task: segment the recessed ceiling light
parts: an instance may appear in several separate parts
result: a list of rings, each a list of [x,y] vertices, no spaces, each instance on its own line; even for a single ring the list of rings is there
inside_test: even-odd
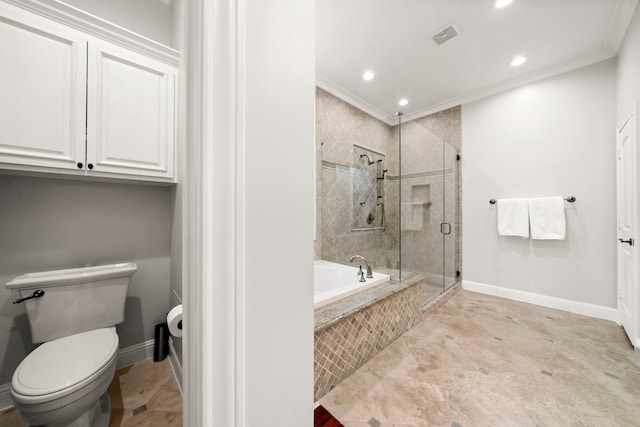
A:
[[[510,65],[515,67],[523,64],[527,61],[527,58],[523,56],[517,56],[511,61]]]
[[[408,104],[408,100],[404,98],[402,99],[397,103],[401,106],[404,106]]]
[[[495,8],[501,8],[505,7],[511,3],[512,3],[513,0],[495,0],[494,5]]]
[[[374,74],[372,71],[366,71],[363,75],[363,79],[367,81],[368,81],[373,79],[375,75]]]

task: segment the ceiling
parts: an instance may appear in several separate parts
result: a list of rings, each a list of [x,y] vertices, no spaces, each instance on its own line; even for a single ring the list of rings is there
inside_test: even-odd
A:
[[[502,9],[493,8],[493,0],[316,0],[316,85],[389,124],[395,123],[395,111],[402,111],[410,118],[415,118],[483,97],[525,83],[554,75],[610,58],[616,55],[638,0],[517,0]],[[460,33],[439,46],[430,37],[450,24],[454,24]],[[510,67],[511,59],[522,54],[529,59],[520,67]],[[376,73],[373,80],[365,81],[362,77],[367,69]],[[404,107],[397,106],[402,97],[410,102]]]

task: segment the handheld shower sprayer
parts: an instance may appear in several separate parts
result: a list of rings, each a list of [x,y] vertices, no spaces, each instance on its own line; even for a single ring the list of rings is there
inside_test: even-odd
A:
[[[379,160],[377,160],[377,178],[378,180],[382,180],[385,178],[385,174],[388,172],[388,169],[384,169],[383,160],[381,159]]]

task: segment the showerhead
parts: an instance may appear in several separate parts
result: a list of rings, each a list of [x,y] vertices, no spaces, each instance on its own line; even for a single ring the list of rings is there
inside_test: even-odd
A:
[[[371,165],[375,163],[375,161],[372,161],[369,157],[368,155],[363,153],[363,154],[360,155],[360,158],[366,157],[367,161],[368,161],[368,165]]]

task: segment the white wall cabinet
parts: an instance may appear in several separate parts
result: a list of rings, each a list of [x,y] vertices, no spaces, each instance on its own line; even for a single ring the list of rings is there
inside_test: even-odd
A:
[[[87,113],[87,167],[96,172],[117,173],[172,178],[174,174],[175,68],[155,60],[102,41],[89,42],[88,56]]]
[[[0,55],[2,61],[0,68],[0,149],[0,163],[68,169],[74,169],[78,161],[84,162],[85,153],[86,91],[86,39],[77,32],[25,12],[8,10],[6,5],[2,5],[0,12]]]
[[[103,40],[21,9],[0,2],[0,53],[3,63],[0,72],[0,167],[6,169],[134,179],[173,182],[175,175],[175,109],[176,67],[151,57]]]

